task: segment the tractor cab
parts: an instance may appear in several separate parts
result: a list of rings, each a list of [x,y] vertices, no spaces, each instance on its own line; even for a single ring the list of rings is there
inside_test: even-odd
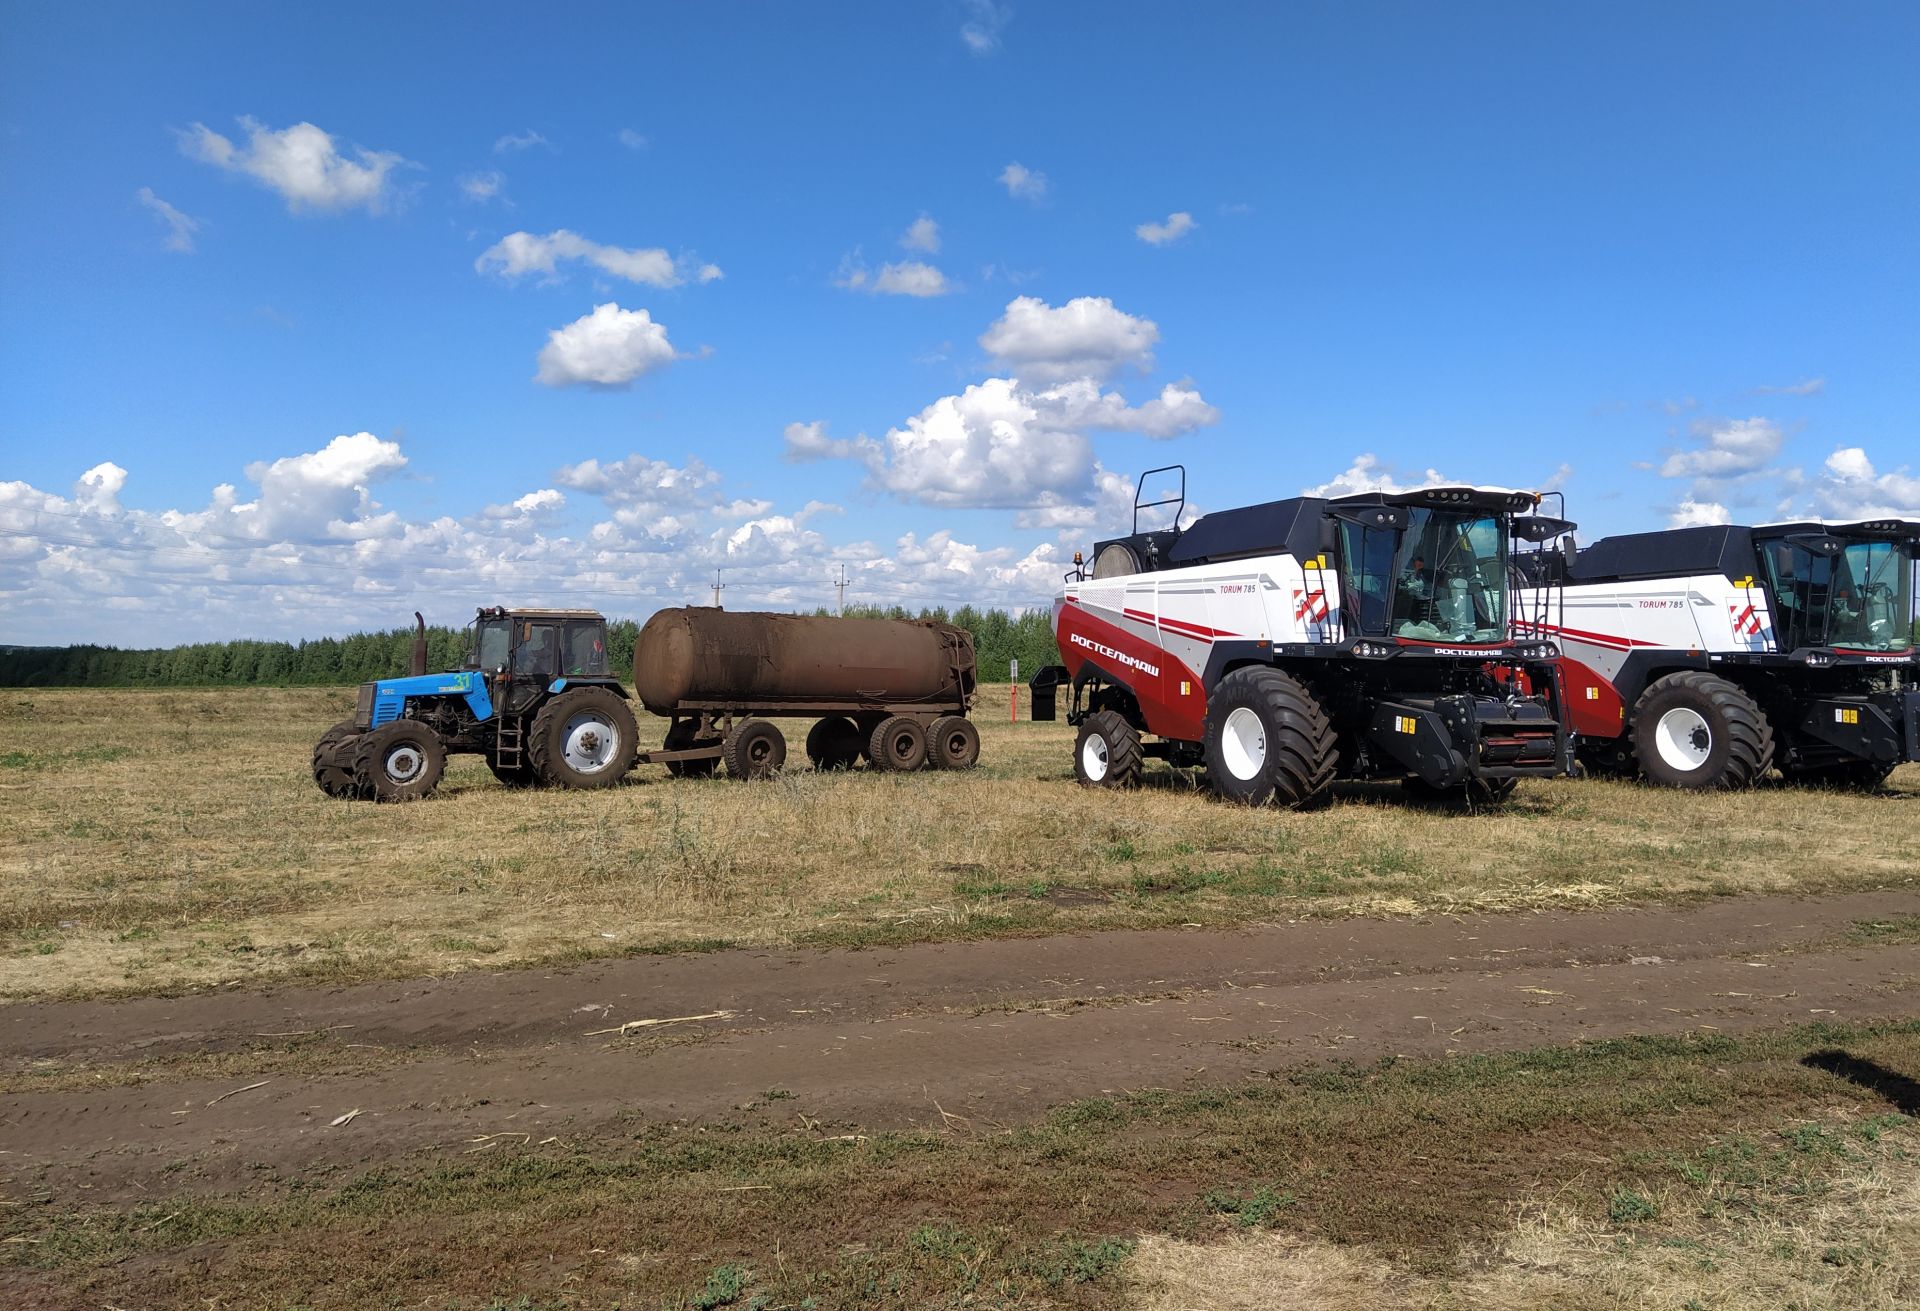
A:
[[[1920,547],[1920,521],[1878,520],[1842,525],[1795,523],[1754,528],[1753,539],[1772,600],[1776,647],[1781,652],[1830,650],[1854,652],[1903,653],[1914,650],[1916,549]]]
[[[472,624],[468,658],[465,668],[483,673],[496,687],[495,695],[515,708],[539,699],[559,680],[609,679],[610,671],[605,618],[592,610],[531,610],[482,607]]]

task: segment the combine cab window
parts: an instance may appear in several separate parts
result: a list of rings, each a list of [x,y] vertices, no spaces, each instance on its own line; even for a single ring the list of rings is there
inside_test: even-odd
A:
[[[1912,606],[1913,558],[1900,543],[1856,541],[1833,554],[1815,550],[1790,538],[1768,544],[1763,552],[1775,603],[1774,621],[1776,645],[1781,652],[1827,646],[1880,651],[1904,651],[1913,647]]]
[[[569,625],[563,674],[573,677],[606,676],[609,670],[604,628],[599,622]]]
[[[1500,518],[1412,508],[1406,529],[1396,532],[1343,523],[1345,555],[1345,602],[1357,633],[1403,637],[1417,641],[1490,643],[1505,640],[1507,617],[1507,538]]]

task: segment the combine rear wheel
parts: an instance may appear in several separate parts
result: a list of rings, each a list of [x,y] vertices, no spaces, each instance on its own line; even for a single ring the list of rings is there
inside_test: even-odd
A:
[[[1704,671],[1690,670],[1668,675],[1652,683],[1637,701],[1632,714],[1634,748],[1643,774],[1656,784],[1691,789],[1734,789],[1751,787],[1772,765],[1775,744],[1770,724],[1756,703],[1739,686]]]
[[[809,731],[805,747],[806,753],[814,768],[823,771],[849,769],[862,758],[865,737],[852,720],[844,716],[831,716],[817,721]]]
[[[1143,767],[1143,754],[1138,733],[1124,717],[1112,710],[1100,710],[1089,715],[1081,723],[1075,749],[1075,771],[1078,781],[1087,787],[1130,788],[1138,785]]]
[[[527,756],[533,775],[543,783],[577,789],[601,788],[616,785],[630,769],[637,754],[637,724],[626,700],[605,686],[591,685],[570,689],[549,700],[534,717],[527,741]]]
[[[897,715],[883,720],[873,731],[868,743],[868,757],[876,768],[889,771],[910,772],[922,768],[927,760],[928,751],[926,734],[919,722],[910,717]]]
[[[927,731],[929,760],[937,769],[972,769],[977,763],[981,751],[978,729],[966,717],[954,715],[937,718]]]
[[[766,719],[747,718],[736,725],[724,742],[722,753],[729,775],[738,779],[763,779],[772,777],[783,767],[786,755],[786,740],[777,725]]]
[[[346,745],[355,734],[356,727],[353,721],[342,721],[331,728],[317,741],[312,756],[312,774],[316,784],[326,795],[336,798],[352,797],[356,791],[351,766],[338,763],[343,759],[351,762],[352,750]]]
[[[1894,768],[1892,764],[1857,759],[1823,765],[1792,768],[1783,771],[1789,782],[1801,785],[1860,791],[1874,791],[1883,784]]]
[[[1207,770],[1214,787],[1223,796],[1252,806],[1272,802],[1295,809],[1320,798],[1332,780],[1337,766],[1337,742],[1325,712],[1311,692],[1293,678],[1269,667],[1244,667],[1226,676],[1208,698],[1203,746]]]
[[[386,724],[356,738],[353,775],[358,795],[378,802],[400,802],[426,798],[436,789],[444,773],[446,754],[443,742],[431,728],[417,720],[402,719]]]

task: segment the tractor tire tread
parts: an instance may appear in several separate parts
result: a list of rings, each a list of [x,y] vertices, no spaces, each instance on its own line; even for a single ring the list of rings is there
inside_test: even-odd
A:
[[[524,756],[535,780],[541,784],[577,789],[591,789],[615,786],[632,768],[638,756],[637,724],[630,705],[622,696],[601,684],[569,688],[544,703],[533,717],[525,738]],[[554,741],[556,730],[576,707],[599,704],[613,719],[622,736],[621,750],[624,758],[611,764],[599,775],[573,777],[557,757],[562,748]]]

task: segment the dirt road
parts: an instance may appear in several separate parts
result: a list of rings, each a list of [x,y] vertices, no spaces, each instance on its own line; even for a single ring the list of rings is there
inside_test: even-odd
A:
[[[0,1009],[0,1068],[19,1090],[0,1098],[0,1169],[10,1187],[75,1203],[284,1178],[314,1164],[352,1166],[415,1150],[453,1154],[660,1119],[818,1126],[818,1133],[916,1127],[966,1132],[1034,1118],[1056,1103],[1103,1092],[1227,1083],[1315,1059],[1436,1056],[1632,1034],[1920,1015],[1920,945],[1860,943],[1859,924],[1920,915],[1920,895],[1879,893],[1820,899],[1735,899],[1689,909],[1280,924],[1242,931],[1173,930],[846,952],[730,952],[337,988],[215,993],[117,1002],[19,1004]],[[52,1068],[60,1090],[32,1090],[32,1078]]]

